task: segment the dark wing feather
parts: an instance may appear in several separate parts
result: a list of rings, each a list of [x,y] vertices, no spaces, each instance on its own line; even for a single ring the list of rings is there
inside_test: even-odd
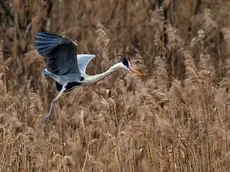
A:
[[[70,40],[58,35],[42,32],[38,32],[40,33],[37,33],[35,42],[37,43],[36,47],[39,54],[43,56],[47,56],[48,58],[48,69],[53,73],[59,75],[64,75],[70,73],[76,73],[76,74],[79,79],[81,76],[78,65],[77,58],[77,44],[71,40]]]

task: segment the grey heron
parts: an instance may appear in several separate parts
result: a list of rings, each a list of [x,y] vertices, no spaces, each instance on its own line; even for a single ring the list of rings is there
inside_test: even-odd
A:
[[[96,55],[90,54],[77,54],[77,50],[78,46],[77,43],[72,40],[59,35],[43,32],[37,32],[35,41],[36,43],[36,48],[38,52],[41,56],[45,56],[49,59],[47,64],[48,68],[43,70],[43,74],[48,75],[56,81],[56,88],[59,92],[57,96],[51,102],[48,114],[45,118],[46,121],[50,116],[54,102],[58,100],[63,93],[71,90],[76,87],[92,84],[104,78],[109,75],[113,72],[122,69],[136,73],[138,75],[142,76],[142,74],[131,67],[130,63],[124,56],[122,61],[112,66],[106,71],[103,73],[95,75],[88,75],[84,72],[86,72],[86,68],[88,64]]]

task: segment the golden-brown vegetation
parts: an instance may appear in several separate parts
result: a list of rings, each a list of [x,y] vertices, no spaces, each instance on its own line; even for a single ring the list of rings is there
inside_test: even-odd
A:
[[[163,172],[174,171],[201,171],[217,172],[230,170],[230,93],[230,2],[226,0],[215,1],[211,0],[165,0],[162,4],[156,0],[109,0],[103,1],[57,0],[9,0],[0,2],[0,124],[0,171],[99,171],[124,172],[128,171],[145,172],[159,171]],[[115,54],[125,54],[134,66],[146,74],[143,79],[131,74],[126,75],[123,71],[114,74],[96,84],[75,90],[61,97],[54,108],[52,121],[48,124],[43,123],[43,118],[48,111],[49,104],[53,97],[57,94],[54,82],[49,78],[42,75],[41,71],[45,66],[45,59],[36,52],[34,43],[35,35],[37,31],[45,31],[60,34],[78,41],[79,53],[96,53],[98,57],[91,62],[87,71],[91,74],[102,72],[114,63],[120,60]]]

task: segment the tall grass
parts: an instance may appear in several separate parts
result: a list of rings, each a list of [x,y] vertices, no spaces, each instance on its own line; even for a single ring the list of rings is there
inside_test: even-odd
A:
[[[139,172],[156,171],[164,172],[173,171],[210,171],[217,172],[230,170],[229,114],[230,64],[229,54],[230,36],[230,3],[224,0],[220,1],[213,1],[187,0],[181,1],[171,0],[162,2],[141,0],[74,1],[76,0],[48,1],[40,0],[30,1],[9,0],[0,3],[0,22],[0,160],[0,171],[123,171],[135,171]],[[60,34],[77,41],[79,46],[78,53],[93,53],[98,56],[88,65],[87,73],[94,74],[104,71],[111,65],[121,60],[116,54],[123,54],[129,58],[133,66],[145,74],[143,78],[120,71],[93,85],[77,89],[61,97],[54,107],[51,122],[45,125],[42,120],[48,111],[49,103],[57,93],[54,82],[40,73],[45,66],[46,59],[36,52],[34,43],[35,35],[37,31],[45,31]]]

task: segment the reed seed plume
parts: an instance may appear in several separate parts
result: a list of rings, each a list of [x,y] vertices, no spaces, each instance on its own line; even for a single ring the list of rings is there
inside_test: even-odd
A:
[[[158,56],[156,57],[155,58],[155,63],[154,61],[155,67],[154,65],[155,71],[155,73],[157,85],[159,88],[159,90],[166,91],[168,87],[168,76],[166,68],[166,64],[165,63],[162,59],[162,58]]]

